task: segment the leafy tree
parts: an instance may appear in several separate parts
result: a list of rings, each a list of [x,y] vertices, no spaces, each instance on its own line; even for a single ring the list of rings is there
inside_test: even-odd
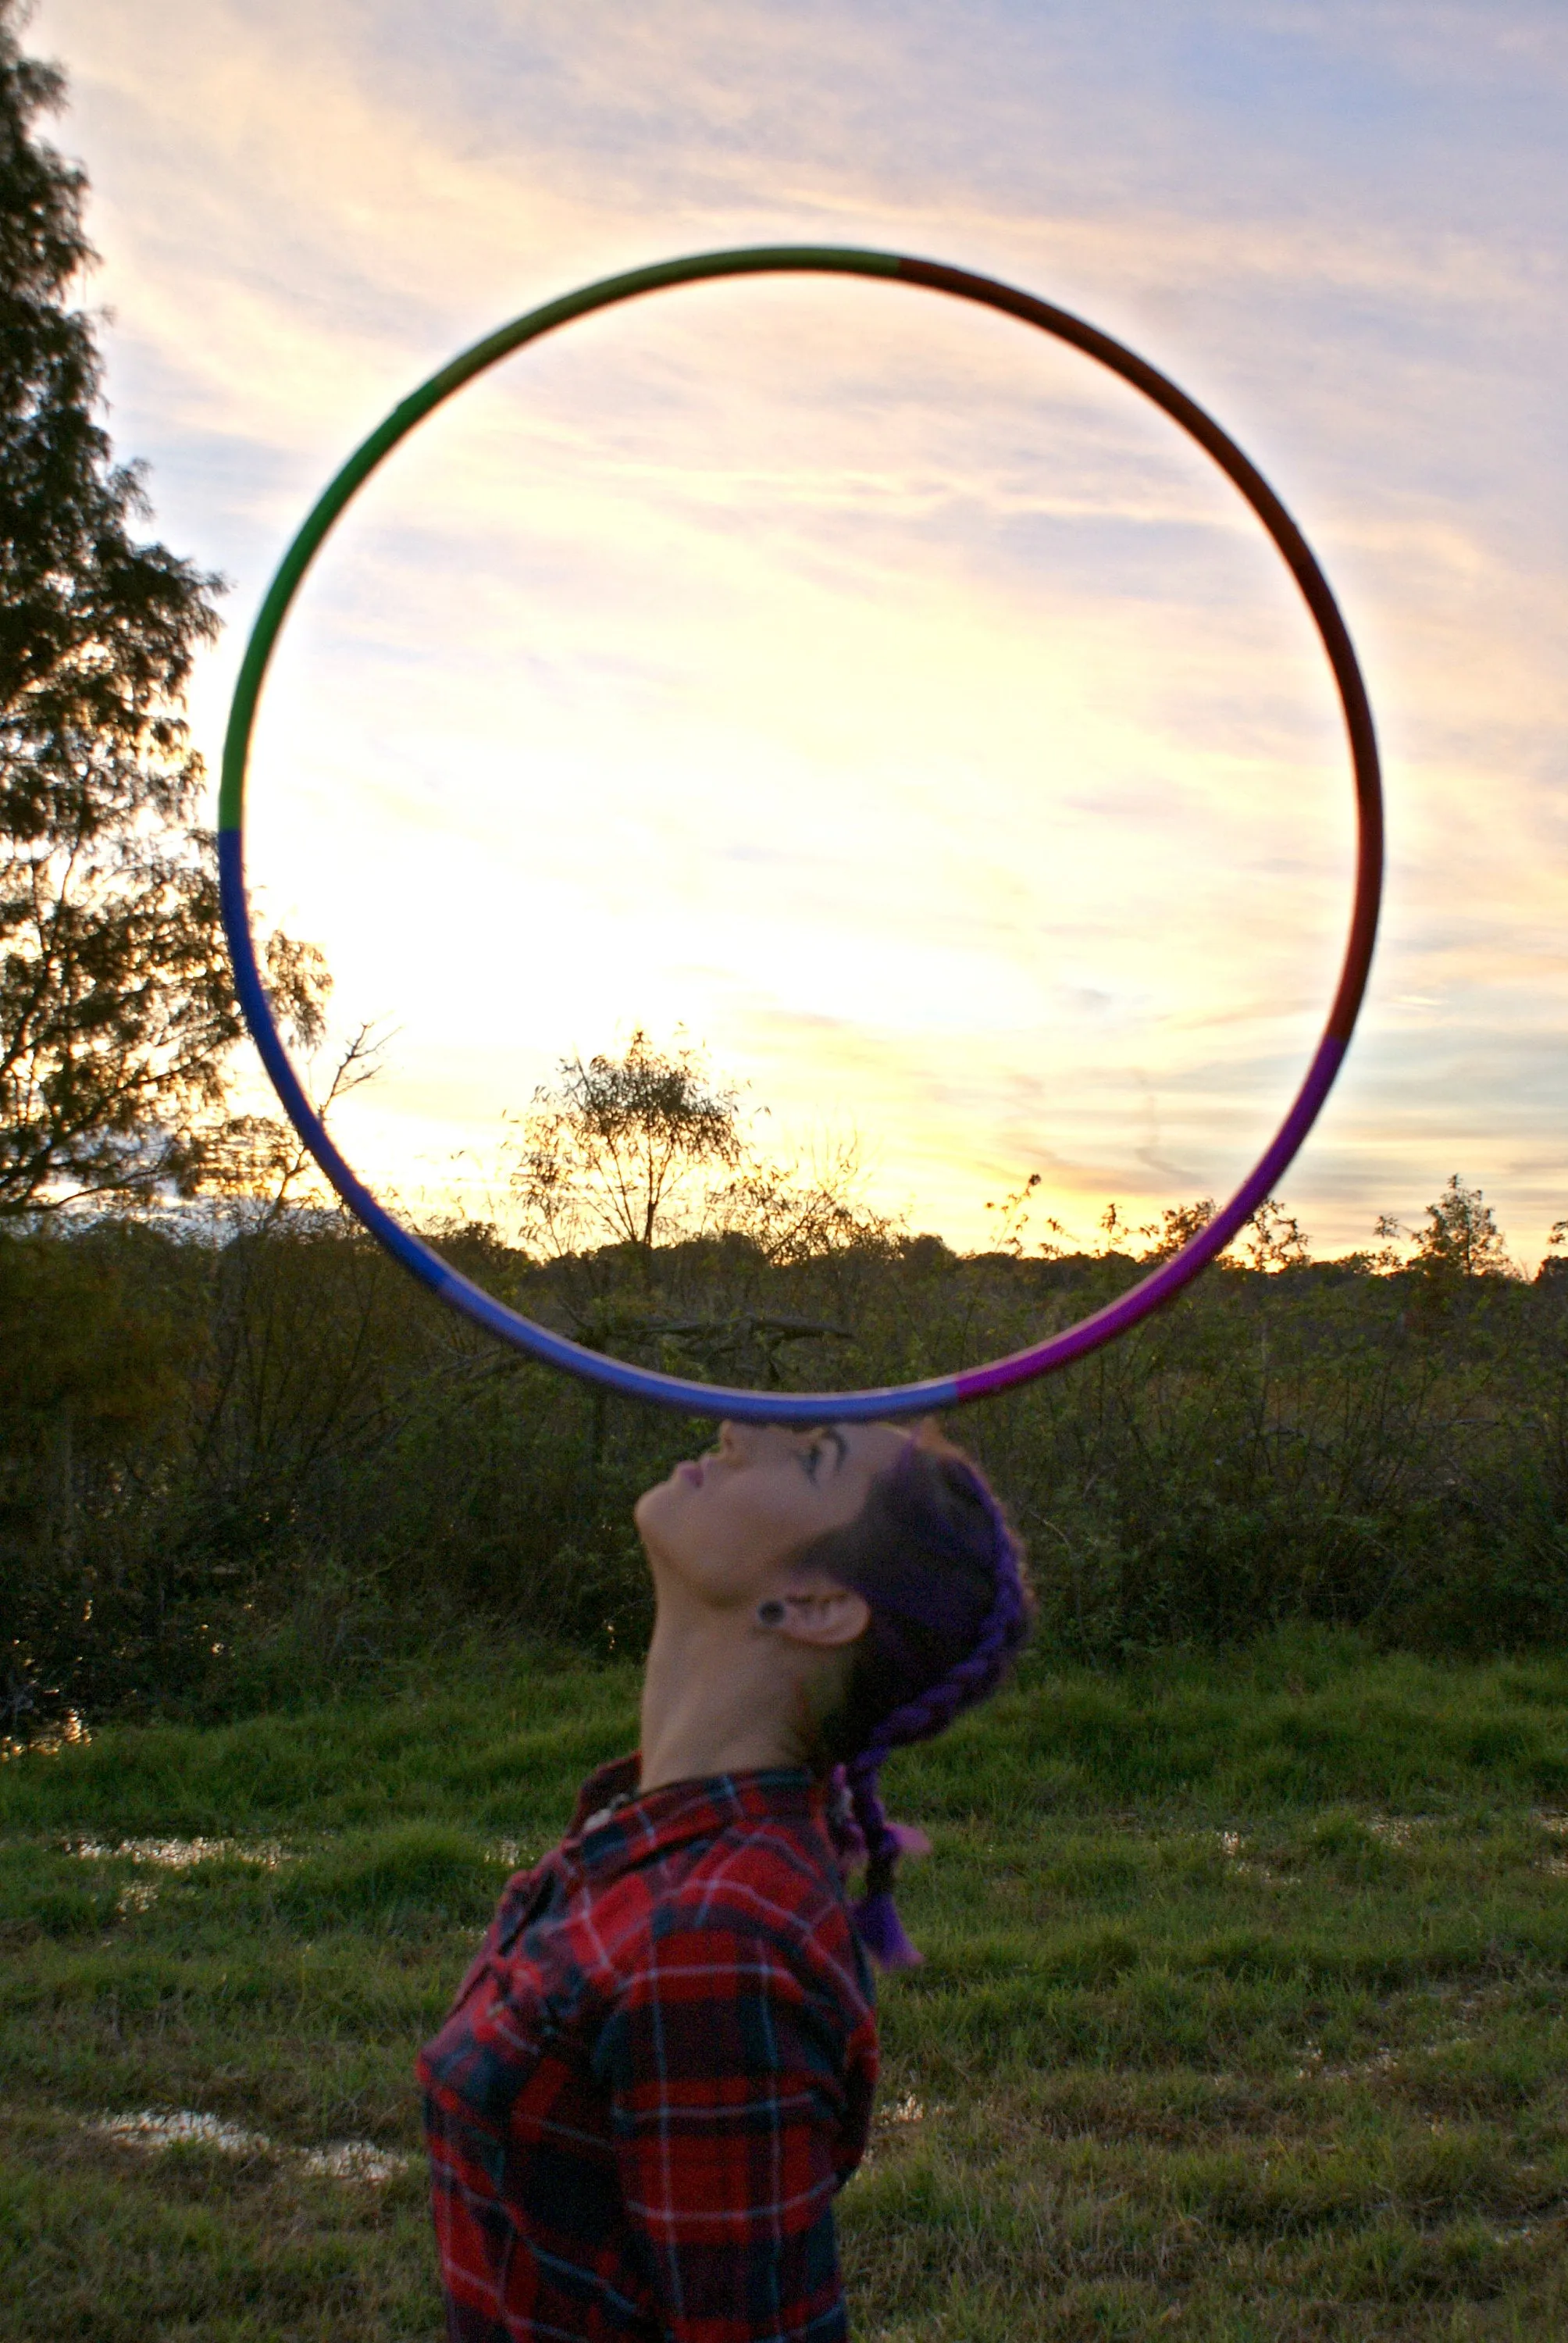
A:
[[[1213,1218],[1216,1207],[1213,1198],[1206,1198],[1164,1209],[1159,1221],[1142,1225],[1137,1232],[1148,1242],[1138,1258],[1146,1262],[1158,1262],[1172,1257],[1205,1228]]]
[[[713,1234],[748,1239],[762,1260],[776,1268],[822,1261],[850,1252],[884,1254],[903,1237],[898,1216],[880,1211],[866,1196],[858,1145],[852,1137],[827,1147],[808,1162],[785,1165],[759,1158],[743,1157],[732,1177],[709,1192],[705,1202],[708,1224]]]
[[[703,1052],[686,1045],[659,1051],[639,1027],[620,1057],[576,1055],[559,1061],[557,1082],[538,1088],[524,1126],[514,1180],[525,1241],[558,1254],[598,1242],[630,1246],[646,1275],[658,1238],[681,1224],[696,1174],[739,1165],[743,1153],[738,1092],[715,1083]]]
[[[1426,1207],[1426,1226],[1415,1232],[1415,1260],[1430,1272],[1456,1277],[1513,1276],[1515,1272],[1492,1209],[1485,1204],[1482,1190],[1468,1185],[1454,1172],[1438,1199]]]
[[[1384,1242],[1382,1252],[1368,1258],[1370,1266],[1387,1272],[1409,1265],[1441,1282],[1490,1276],[1512,1277],[1519,1274],[1507,1252],[1505,1239],[1480,1189],[1468,1186],[1456,1172],[1452,1176],[1439,1198],[1426,1207],[1426,1226],[1410,1231],[1395,1215],[1379,1215],[1374,1232]],[[1414,1252],[1406,1263],[1394,1248],[1401,1242],[1413,1242]]]
[[[1270,1197],[1257,1209],[1248,1223],[1245,1249],[1248,1264],[1255,1270],[1273,1273],[1305,1263],[1310,1258],[1310,1241],[1297,1219],[1279,1198]]]
[[[1098,1249],[1101,1258],[1128,1254],[1143,1263],[1156,1263],[1171,1257],[1204,1228],[1214,1216],[1215,1205],[1211,1197],[1162,1209],[1160,1220],[1134,1226],[1124,1211],[1114,1200],[1109,1202],[1097,1222],[1101,1239]],[[1141,1246],[1134,1251],[1135,1240],[1142,1240]]]
[[[226,1055],[240,1031],[221,933],[212,841],[193,819],[203,774],[179,712],[194,650],[216,633],[215,579],[134,530],[147,510],[138,466],[116,465],[98,416],[100,367],[91,317],[70,304],[70,290],[94,256],[83,229],[84,174],[35,136],[35,123],[65,98],[59,69],[21,54],[19,0],[0,0],[0,1216],[27,1214],[85,1196],[133,1199],[198,1182],[209,1137],[223,1123]],[[276,1003],[299,1039],[317,1036],[327,980],[313,950],[274,937],[266,959]]]
[[[1099,1220],[1101,1258],[1119,1252],[1136,1237],[1144,1241],[1135,1258],[1151,1265],[1168,1260],[1197,1236],[1213,1219],[1216,1208],[1212,1197],[1164,1208],[1159,1219],[1134,1228],[1115,1201],[1109,1203]],[[1261,1203],[1247,1223],[1244,1242],[1246,1264],[1254,1270],[1271,1274],[1310,1260],[1310,1239],[1281,1200],[1271,1195]],[[1221,1263],[1233,1261],[1233,1247],[1221,1256]],[[1239,1235],[1232,1244],[1243,1243]]]

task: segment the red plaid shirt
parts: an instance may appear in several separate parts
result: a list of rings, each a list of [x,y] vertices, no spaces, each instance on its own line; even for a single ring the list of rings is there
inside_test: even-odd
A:
[[[639,1760],[633,1755],[589,1778],[562,1845],[510,1885],[444,2026],[419,2058],[450,2343],[835,2343],[847,2335],[831,2203],[864,2150],[878,2060],[871,1977],[849,1917],[819,1785],[804,1769],[757,1772],[668,1785],[634,1797]]]

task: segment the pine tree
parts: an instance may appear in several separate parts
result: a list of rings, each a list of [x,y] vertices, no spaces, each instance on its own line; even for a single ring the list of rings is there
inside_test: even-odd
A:
[[[240,1031],[222,940],[211,839],[196,822],[203,768],[190,747],[180,707],[195,649],[215,635],[216,579],[134,532],[147,513],[140,466],[117,465],[99,417],[100,366],[92,317],[69,298],[94,256],[84,229],[85,174],[35,135],[37,119],[65,102],[60,70],[21,53],[19,0],[0,0],[0,1216],[36,1213],[85,1196],[129,1201],[194,1184],[224,1118],[227,1056]],[[327,978],[315,952],[275,937],[267,957],[276,1004],[303,1040],[317,1032]]]

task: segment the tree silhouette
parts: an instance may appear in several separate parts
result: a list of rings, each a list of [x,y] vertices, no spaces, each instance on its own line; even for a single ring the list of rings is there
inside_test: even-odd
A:
[[[212,841],[193,820],[203,769],[190,748],[179,705],[196,648],[216,633],[215,579],[132,530],[147,511],[138,467],[116,465],[98,416],[100,367],[91,319],[67,297],[94,256],[82,227],[85,175],[35,135],[36,119],[64,102],[60,71],[20,53],[18,0],[0,0],[0,1216],[25,1214],[86,1196],[133,1198],[196,1182],[226,1098],[225,1057],[240,1031],[221,933]],[[300,1040],[317,1038],[327,979],[313,950],[274,937],[266,958],[277,1006]]]
[[[704,1053],[687,1045],[660,1052],[638,1028],[622,1056],[562,1059],[555,1083],[539,1087],[526,1121],[514,1181],[526,1240],[557,1254],[595,1242],[628,1245],[645,1268],[659,1238],[678,1218],[693,1173],[739,1164],[743,1152],[737,1091],[715,1084]]]
[[[1426,1207],[1426,1226],[1415,1232],[1416,1261],[1431,1272],[1452,1277],[1510,1276],[1515,1272],[1491,1207],[1485,1204],[1482,1190],[1465,1184],[1457,1172],[1452,1175],[1440,1197]]]

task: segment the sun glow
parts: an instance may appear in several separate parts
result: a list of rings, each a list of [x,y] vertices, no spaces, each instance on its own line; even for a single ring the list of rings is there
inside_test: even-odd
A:
[[[478,1160],[558,1055],[635,1023],[694,1033],[769,1106],[784,1152],[854,1126],[883,1202],[971,1242],[995,1182],[1035,1169],[1064,1218],[1107,1194],[1231,1185],[1271,1126],[1271,1098],[1237,1094],[1263,1064],[1285,1098],[1315,1033],[1344,915],[1350,800],[1326,672],[1292,587],[1225,483],[1123,388],[1020,328],[899,287],[814,282],[715,287],[574,329],[437,417],[344,525],[285,640],[254,763],[253,869],[271,901],[325,944],[352,1011],[396,1018],[397,1072],[345,1109],[344,1134],[363,1161],[406,1166],[415,1129]]]
[[[1348,905],[1350,791],[1327,683],[1292,588],[1239,505],[1161,419],[1022,329],[905,289],[724,287],[578,327],[470,394],[401,458],[328,554],[281,661],[258,769],[256,861],[271,910],[329,950],[344,1022],[374,1014],[392,1031],[387,1075],[344,1111],[343,1138],[378,1182],[483,1203],[499,1131],[561,1051],[682,1026],[749,1082],[779,1138],[855,1129],[885,1198],[966,1242],[986,1198],[1039,1169],[1059,1217],[1081,1228],[1108,1193],[1153,1205],[1221,1188],[1242,1168],[1294,1085],[1330,988]],[[222,0],[41,0],[35,34],[72,75],[64,141],[88,163],[117,447],[149,459],[160,534],[235,580],[227,636],[194,681],[196,735],[214,759],[239,641],[271,568],[324,479],[394,400],[478,333],[573,285],[677,251],[792,238],[925,252],[1030,286],[1146,350],[1236,433],[1305,527],[1351,618],[1384,735],[1392,853],[1387,916],[1356,1049],[1288,1189],[1320,1248],[1366,1242],[1378,1212],[1416,1212],[1456,1166],[1483,1182],[1527,1262],[1568,1206],[1561,1101],[1565,903],[1563,468],[1553,460],[1565,308],[1540,294],[1560,262],[1561,38],[1541,19],[1253,6],[1122,15],[990,3],[960,13],[638,5],[606,41],[592,11],[467,0],[446,12]]]

